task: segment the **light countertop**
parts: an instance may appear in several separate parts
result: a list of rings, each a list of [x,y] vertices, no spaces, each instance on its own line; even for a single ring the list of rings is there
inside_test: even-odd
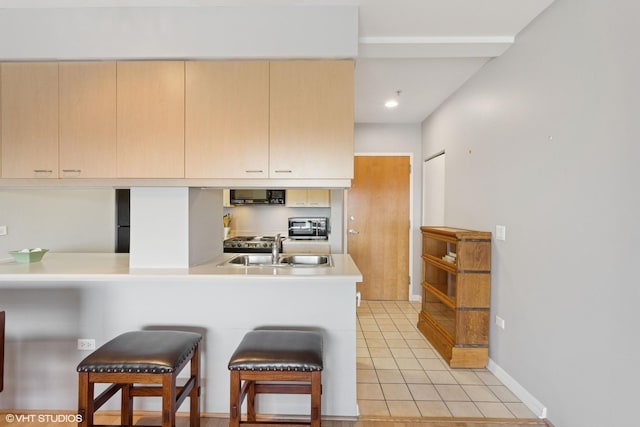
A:
[[[18,264],[10,258],[0,260],[0,283],[23,281],[43,282],[52,281],[102,281],[173,280],[177,278],[190,281],[209,281],[223,278],[241,280],[245,278],[270,280],[279,279],[287,280],[300,278],[311,279],[348,279],[362,282],[362,275],[349,255],[345,254],[332,254],[333,267],[248,267],[231,265],[219,266],[224,261],[238,254],[225,254],[209,262],[187,268],[160,268],[130,269],[128,254],[103,253],[54,253],[48,252],[40,263]]]

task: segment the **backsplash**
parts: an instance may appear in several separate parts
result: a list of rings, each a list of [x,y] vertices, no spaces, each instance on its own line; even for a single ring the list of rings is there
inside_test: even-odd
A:
[[[264,206],[241,206],[223,209],[225,214],[231,213],[231,236],[246,235],[274,235],[278,233],[287,236],[288,218],[296,216],[310,216],[331,217],[331,208],[294,208],[282,206],[276,206],[266,205]]]
[[[229,208],[224,208],[224,214],[231,213],[231,228],[230,237],[244,235],[250,236],[271,235],[278,233],[286,237],[288,233],[288,218],[299,216],[328,217],[330,228],[329,239],[332,253],[342,253],[344,246],[343,237],[344,207],[344,190],[331,190],[331,207],[320,208],[275,206],[268,205],[256,206],[240,206]]]

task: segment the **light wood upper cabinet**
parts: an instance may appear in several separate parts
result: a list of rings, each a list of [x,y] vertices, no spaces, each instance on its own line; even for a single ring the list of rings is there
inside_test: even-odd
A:
[[[330,191],[325,189],[288,189],[286,192],[286,207],[330,207]]]
[[[186,178],[268,178],[269,140],[269,62],[239,61],[186,61],[185,150]]]
[[[31,63],[0,63],[0,137],[0,176],[4,178],[163,178],[264,179],[351,179],[353,175],[353,61],[151,61]]]
[[[116,62],[66,62],[60,64],[59,72],[60,110],[60,130],[59,157],[61,178],[111,178],[116,176]]]
[[[354,66],[352,61],[284,61],[270,63],[270,178],[344,178],[349,179],[353,178],[354,130]]]
[[[330,207],[331,204],[330,201],[331,200],[330,191],[325,189],[311,189],[307,191],[307,205],[310,207]]]
[[[133,61],[117,63],[117,176],[123,178],[184,178],[184,61]]]
[[[2,63],[1,80],[2,163],[2,178],[58,178],[58,63]]]

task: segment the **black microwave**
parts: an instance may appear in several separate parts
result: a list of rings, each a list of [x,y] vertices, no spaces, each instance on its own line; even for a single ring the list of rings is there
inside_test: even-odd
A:
[[[288,238],[295,240],[327,240],[329,231],[329,219],[325,217],[292,217],[288,219]]]
[[[263,189],[230,189],[230,203],[237,205],[285,205],[285,190]]]

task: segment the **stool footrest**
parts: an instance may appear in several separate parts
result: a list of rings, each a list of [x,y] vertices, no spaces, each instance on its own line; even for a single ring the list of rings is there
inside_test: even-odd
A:
[[[256,384],[255,389],[256,393],[271,394],[311,394],[311,385],[283,384]]]
[[[308,427],[309,423],[302,420],[289,420],[291,421],[283,420],[266,420],[264,421],[241,421],[242,426],[264,427],[273,426],[280,426],[284,425],[289,426],[304,426]]]
[[[135,397],[155,397],[162,396],[162,386],[133,386],[130,392],[130,396]],[[194,378],[190,378],[188,382],[183,386],[176,386],[176,393],[177,395],[176,400],[176,406],[179,407],[192,390],[195,384]]]

